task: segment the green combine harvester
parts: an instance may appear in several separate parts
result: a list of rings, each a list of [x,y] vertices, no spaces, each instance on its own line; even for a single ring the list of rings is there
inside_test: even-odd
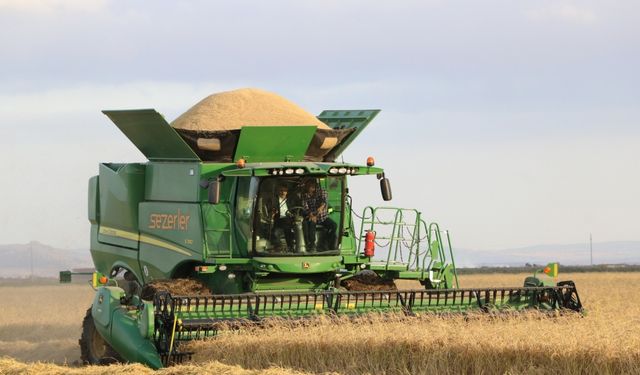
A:
[[[148,163],[103,163],[89,182],[88,213],[91,226],[91,253],[96,271],[92,280],[97,293],[84,321],[81,344],[82,360],[93,365],[118,360],[142,363],[154,369],[188,360],[192,354],[183,350],[185,341],[215,335],[222,323],[258,322],[272,317],[301,318],[323,314],[360,314],[372,312],[397,312],[401,313],[487,311],[498,309],[568,309],[580,311],[582,307],[573,281],[554,282],[558,264],[550,264],[543,272],[552,277],[528,277],[523,287],[468,289],[459,288],[449,233],[434,223],[427,222],[418,210],[386,207],[369,207],[355,213],[347,181],[372,175],[379,181],[384,201],[392,199],[389,181],[371,157],[363,165],[341,162],[338,157],[380,111],[376,110],[324,111],[317,117],[331,129],[310,126],[246,126],[234,131],[212,132],[190,132],[173,129],[156,110],[129,110],[104,112],[148,159]],[[417,288],[405,290],[395,288],[397,280],[413,280]]]

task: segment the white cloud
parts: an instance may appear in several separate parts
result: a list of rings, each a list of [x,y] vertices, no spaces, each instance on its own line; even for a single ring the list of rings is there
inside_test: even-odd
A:
[[[579,24],[586,25],[595,23],[598,19],[595,12],[591,9],[566,2],[555,2],[553,3],[541,8],[528,11],[527,14],[531,19],[538,20],[554,20],[566,22],[574,24]]]
[[[83,84],[70,87],[51,89],[44,91],[21,93],[8,93],[0,94],[0,111],[5,118],[20,119],[48,118],[57,115],[75,114],[104,109],[123,108],[154,108],[166,115],[173,116],[180,114],[205,96],[229,88],[213,83],[200,83],[196,84],[165,82],[134,82],[122,84]]]
[[[76,11],[95,12],[104,9],[107,4],[107,0],[0,0],[0,10],[6,9],[27,12],[46,13],[58,11]]]

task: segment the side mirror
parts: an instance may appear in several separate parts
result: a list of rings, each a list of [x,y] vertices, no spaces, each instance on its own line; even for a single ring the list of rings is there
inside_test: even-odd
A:
[[[200,187],[208,189],[208,202],[211,204],[216,204],[220,202],[220,197],[221,183],[222,179],[219,177],[214,180],[202,180],[200,183]]]
[[[392,195],[389,178],[383,177],[380,180],[380,185],[382,197],[384,201],[388,201],[392,200]]]
[[[208,202],[211,204],[215,204],[219,203],[220,199],[220,181],[217,179],[210,182],[208,188]]]

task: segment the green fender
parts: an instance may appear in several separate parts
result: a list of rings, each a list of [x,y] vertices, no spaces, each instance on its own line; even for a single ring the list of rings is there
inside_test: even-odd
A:
[[[154,322],[153,305],[148,302],[143,302],[141,309],[129,310],[121,304],[120,300],[125,294],[124,290],[118,287],[107,286],[98,288],[92,307],[92,315],[97,330],[109,345],[128,362],[136,362],[144,364],[154,369],[163,368],[161,360],[151,339],[154,329]]]

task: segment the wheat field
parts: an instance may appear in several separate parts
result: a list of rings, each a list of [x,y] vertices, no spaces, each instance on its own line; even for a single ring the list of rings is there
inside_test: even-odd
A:
[[[574,279],[583,303],[588,311],[587,315],[567,314],[550,318],[537,312],[513,316],[480,314],[443,316],[423,315],[416,318],[367,316],[353,321],[342,319],[319,319],[308,325],[274,324],[268,329],[250,329],[228,332],[215,338],[189,344],[196,353],[191,364],[173,367],[155,372],[160,374],[197,373],[247,374],[309,374],[328,373],[351,374],[427,374],[431,373],[526,374],[564,373],[573,374],[597,373],[601,374],[640,373],[640,307],[634,304],[640,285],[640,273],[578,273],[561,275],[561,279]],[[139,365],[120,365],[105,367],[83,367],[78,365],[80,324],[94,292],[85,285],[0,286],[1,315],[0,325],[0,374],[37,373],[65,374],[148,373],[154,372]],[[467,275],[461,278],[462,287],[505,286],[520,285],[525,275]]]

